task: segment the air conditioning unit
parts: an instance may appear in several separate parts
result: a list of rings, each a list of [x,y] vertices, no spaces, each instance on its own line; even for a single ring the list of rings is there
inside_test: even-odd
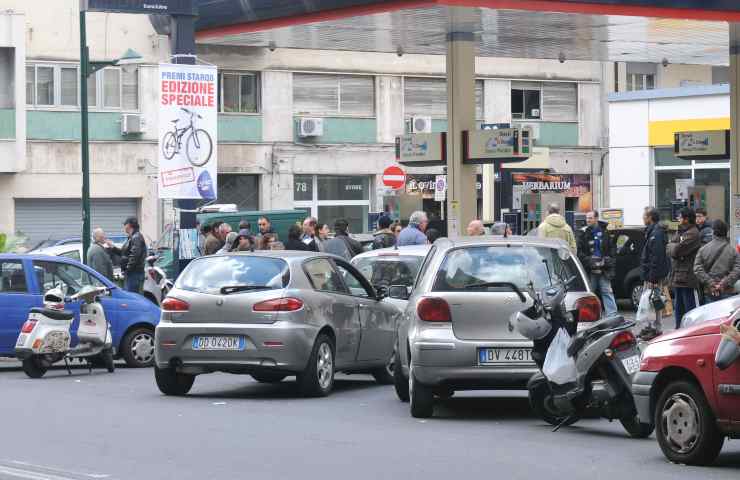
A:
[[[143,120],[140,114],[122,114],[121,119],[121,134],[123,135],[138,134],[143,133]]]
[[[317,137],[323,135],[323,119],[319,118],[301,118],[299,128],[299,137]]]
[[[410,117],[410,133],[432,133],[432,121],[431,117],[425,116],[423,117]]]

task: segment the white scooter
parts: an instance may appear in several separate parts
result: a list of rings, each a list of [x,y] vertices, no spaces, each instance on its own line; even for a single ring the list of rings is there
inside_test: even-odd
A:
[[[31,378],[41,378],[53,364],[63,359],[70,375],[70,360],[77,358],[86,360],[91,373],[93,366],[101,363],[110,373],[114,372],[112,341],[109,324],[99,298],[110,293],[108,287],[99,287],[85,286],[76,294],[66,299],[64,289],[58,287],[47,291],[44,297],[44,307],[31,309],[18,337],[15,350],[17,357],[22,360],[24,372]],[[77,332],[78,344],[72,348],[70,329],[74,319],[74,313],[64,309],[66,303],[80,300],[80,320]]]
[[[167,279],[163,269],[155,265],[159,257],[153,255],[146,258],[145,275],[143,289],[143,295],[148,299],[158,306],[160,306],[162,301],[173,287],[173,282]]]

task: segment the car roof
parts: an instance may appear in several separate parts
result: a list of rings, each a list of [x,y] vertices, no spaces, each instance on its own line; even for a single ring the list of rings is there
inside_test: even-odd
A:
[[[73,251],[77,251],[81,253],[82,247],[82,243],[71,243],[69,244],[65,244],[47,247],[42,248],[34,250],[34,254],[55,256],[64,253]]]
[[[368,251],[354,257],[353,260],[367,258],[382,256],[387,256],[395,254],[399,255],[418,256],[423,257],[427,255],[431,248],[431,245],[427,244],[425,245],[412,245],[397,247],[392,247]]]
[[[501,245],[505,246],[509,246],[513,245],[518,246],[540,246],[552,248],[556,248],[564,246],[568,246],[564,240],[534,236],[510,236],[506,237],[498,235],[487,235],[483,236],[457,237],[453,239],[447,238],[442,238],[437,240],[434,245],[447,249],[466,246],[489,245],[497,246]]]
[[[302,260],[312,258],[334,258],[344,260],[343,258],[330,254],[320,252],[289,250],[271,250],[267,251],[241,252],[232,252],[208,256],[206,257],[200,257],[196,260],[213,257],[228,256],[240,256],[261,257],[282,259],[290,263],[302,261]]]
[[[17,254],[8,253],[4,254],[0,254],[0,260],[20,260],[43,261],[50,261],[75,264],[80,266],[80,262],[74,260],[67,257],[63,257],[40,253],[29,253]]]

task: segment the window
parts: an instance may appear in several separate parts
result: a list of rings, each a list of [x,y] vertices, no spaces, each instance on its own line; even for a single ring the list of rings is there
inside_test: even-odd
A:
[[[5,293],[27,293],[28,291],[25,272],[21,261],[5,261],[0,263],[0,294]]]
[[[67,106],[78,106],[78,72],[77,68],[64,67],[60,69],[60,104]]]
[[[288,285],[290,278],[290,271],[287,263],[281,259],[265,257],[239,256],[213,256],[205,257],[192,262],[177,280],[176,287],[180,289],[211,294],[219,293],[223,287],[232,286],[246,286],[246,291],[258,291],[284,288]]]
[[[649,90],[655,88],[655,74],[650,74],[635,73],[631,74],[627,74],[627,91]]]
[[[305,263],[304,268],[307,275],[314,289],[324,291],[347,294],[347,291],[342,282],[340,277],[334,269],[331,263],[326,259],[316,259]]]
[[[341,115],[371,117],[375,115],[375,101],[374,78],[370,76],[337,75],[317,74],[301,74],[295,73],[293,79],[294,113],[299,114],[328,115]]]
[[[80,252],[77,250],[73,250],[71,251],[62,253],[60,256],[78,261],[81,261]]]
[[[87,286],[99,287],[104,286],[101,281],[81,268],[74,265],[58,262],[37,261],[33,262],[35,274],[43,292],[61,285],[67,287],[67,295],[72,295],[78,293],[82,287]]]
[[[220,98],[219,103],[220,111],[228,113],[258,113],[259,109],[259,90],[258,75],[254,73],[247,73],[226,72],[219,74],[219,94]]]
[[[540,120],[552,122],[576,122],[578,118],[578,84],[571,82],[522,82],[512,81],[511,86],[512,119],[517,120]]]
[[[367,220],[370,207],[369,178],[362,176],[330,176],[294,175],[294,207],[298,209],[305,209],[310,215],[318,218],[320,224],[334,225],[335,220],[342,218],[348,220],[350,233],[364,233],[367,229]]]
[[[355,263],[355,267],[369,280],[372,285],[381,285],[385,286],[402,285],[411,287],[418,272],[424,257],[416,256],[375,256],[361,258]]]
[[[511,82],[511,97],[512,119],[541,119],[541,106],[542,84],[535,82]]]
[[[348,270],[341,265],[337,265],[337,269],[339,272],[346,286],[349,290],[351,295],[367,298],[371,297],[361,280],[352,272]]]
[[[40,66],[36,68],[36,101],[38,105],[54,105],[54,69],[51,67],[42,67]]]
[[[446,80],[439,78],[420,78],[408,77],[404,79],[404,109],[406,117],[417,116],[428,116],[441,119],[447,118],[447,95]],[[475,80],[475,112],[477,120],[484,120],[484,115],[483,105],[484,101],[484,82],[481,80]]]
[[[222,204],[236,204],[239,211],[255,211],[259,209],[260,186],[259,185],[260,175],[236,174],[218,174],[218,198],[215,203]]]
[[[35,96],[35,74],[36,70],[34,66],[26,66],[26,103],[29,105],[33,105],[36,103]]]
[[[108,68],[103,70],[103,106],[106,108],[120,108],[121,104],[121,70]]]

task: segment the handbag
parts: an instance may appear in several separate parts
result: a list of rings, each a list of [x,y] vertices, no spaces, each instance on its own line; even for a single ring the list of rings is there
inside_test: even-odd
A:
[[[652,305],[654,310],[657,312],[661,311],[665,309],[666,305],[665,299],[663,297],[662,292],[660,288],[653,288],[650,295],[650,301]]]

